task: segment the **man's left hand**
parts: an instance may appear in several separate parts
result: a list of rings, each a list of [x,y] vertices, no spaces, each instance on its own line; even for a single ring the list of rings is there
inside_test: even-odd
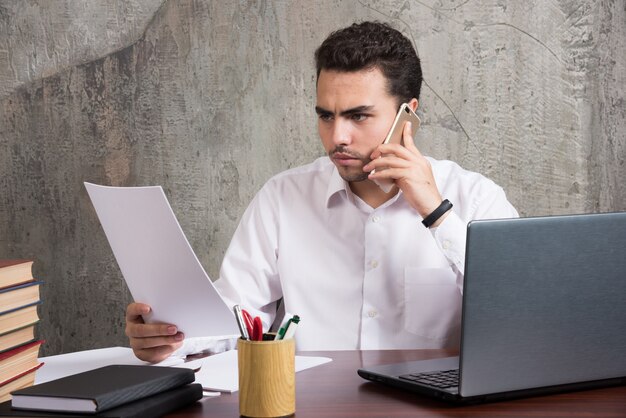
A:
[[[436,185],[430,163],[415,146],[411,133],[411,125],[409,121],[404,125],[403,134],[404,146],[397,144],[382,144],[374,150],[370,157],[372,161],[363,167],[364,171],[370,172],[375,169],[375,173],[370,173],[368,179],[388,179],[392,181],[403,191],[405,199],[422,217],[426,217],[436,209],[443,200]]]

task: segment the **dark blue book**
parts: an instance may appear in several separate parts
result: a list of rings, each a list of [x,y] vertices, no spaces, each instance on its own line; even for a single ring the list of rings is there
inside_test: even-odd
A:
[[[0,418],[10,417],[35,418],[75,418],[86,417],[117,418],[157,418],[175,411],[191,404],[202,398],[202,386],[199,384],[189,384],[128,403],[99,413],[87,415],[83,414],[73,414],[37,411],[31,411],[11,409],[11,400],[0,404]]]
[[[127,365],[111,365],[44,383],[16,391],[12,393],[12,407],[15,409],[95,414],[122,405],[176,388],[194,381],[195,377],[193,370],[181,368]]]
[[[44,283],[41,281],[31,281],[29,282],[23,283],[10,287],[0,288],[0,314],[2,314],[39,302],[40,300],[39,286]]]
[[[29,325],[31,325],[39,321],[39,317],[37,311],[37,305],[41,304],[41,301],[40,301],[6,311],[0,313],[0,335],[2,335]]]

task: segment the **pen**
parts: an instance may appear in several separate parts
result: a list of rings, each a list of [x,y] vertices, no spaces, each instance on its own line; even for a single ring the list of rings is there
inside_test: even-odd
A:
[[[285,325],[279,328],[275,337],[275,340],[279,340],[283,339],[285,333],[292,319],[290,318],[285,324]]]
[[[263,337],[263,330],[261,318],[257,316],[253,318],[246,309],[241,309],[241,313],[246,330],[247,328],[247,333],[250,340],[258,341],[262,341]]]
[[[248,333],[246,325],[244,323],[242,312],[242,311],[239,305],[234,305],[233,310],[234,311],[238,326],[240,330],[242,340],[248,340],[250,337]]]
[[[263,339],[263,331],[262,322],[259,316],[253,318],[253,332],[252,337],[251,335],[252,340],[258,341],[262,341]]]
[[[282,339],[288,339],[293,338],[296,331],[297,326],[300,321],[300,319],[298,315],[294,315],[291,319]]]

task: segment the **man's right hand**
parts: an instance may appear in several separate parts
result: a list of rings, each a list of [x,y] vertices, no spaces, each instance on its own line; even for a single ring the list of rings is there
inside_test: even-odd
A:
[[[129,337],[130,345],[133,350],[136,357],[144,361],[155,363],[162,361],[170,355],[183,344],[184,337],[183,333],[179,332],[175,325],[159,323],[147,324],[144,321],[142,315],[148,314],[151,310],[151,306],[140,303],[132,303],[128,305],[126,313],[126,324],[125,333]]]

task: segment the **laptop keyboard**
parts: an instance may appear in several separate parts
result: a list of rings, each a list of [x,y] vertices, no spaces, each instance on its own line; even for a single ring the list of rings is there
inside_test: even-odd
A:
[[[426,372],[412,374],[402,375],[399,378],[442,389],[458,386],[459,380],[459,369],[453,369],[453,370]]]

